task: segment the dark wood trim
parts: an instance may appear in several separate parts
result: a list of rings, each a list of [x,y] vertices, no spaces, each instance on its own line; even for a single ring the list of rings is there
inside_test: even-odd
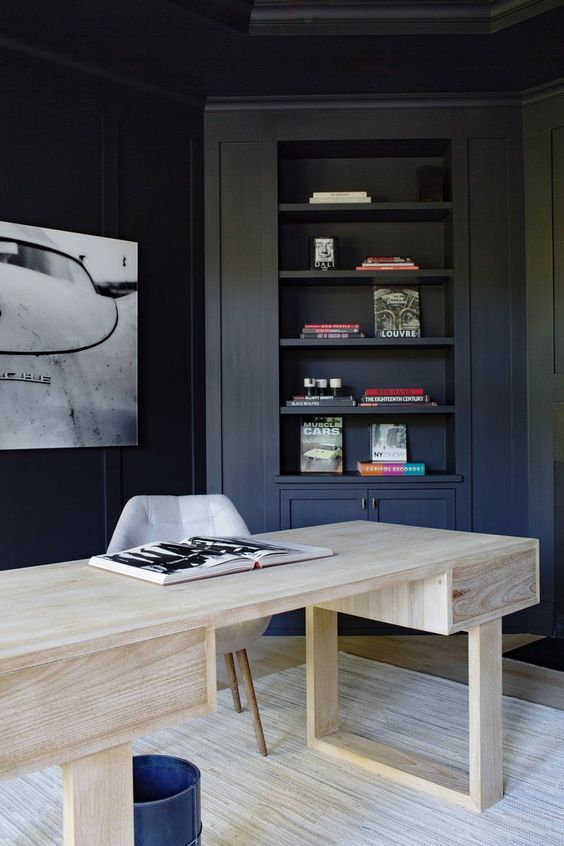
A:
[[[371,3],[339,2],[335,0],[311,0],[307,2],[289,4],[280,0],[256,0],[250,19],[249,32],[254,35],[314,35],[419,34],[491,34],[561,6],[560,0],[482,0],[478,2],[441,2],[435,0],[425,3],[412,2],[399,4],[385,0],[375,0]]]

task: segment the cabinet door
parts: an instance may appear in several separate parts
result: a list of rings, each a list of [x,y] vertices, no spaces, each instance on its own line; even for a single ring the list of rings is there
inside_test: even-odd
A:
[[[379,522],[445,529],[455,529],[455,492],[451,490],[394,490],[378,488],[370,488],[369,493],[369,519]]]
[[[324,488],[306,489],[302,488],[293,489],[284,489],[280,491],[281,515],[281,529],[296,528],[362,519],[366,520],[368,516],[368,509],[367,490],[362,488]]]

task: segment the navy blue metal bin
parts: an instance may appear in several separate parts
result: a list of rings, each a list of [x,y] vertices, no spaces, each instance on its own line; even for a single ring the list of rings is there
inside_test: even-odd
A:
[[[135,846],[201,846],[200,772],[196,766],[183,759],[160,755],[133,756],[134,822]]]

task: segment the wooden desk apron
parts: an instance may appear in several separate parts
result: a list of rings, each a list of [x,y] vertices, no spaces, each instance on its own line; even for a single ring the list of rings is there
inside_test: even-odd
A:
[[[0,731],[4,740],[0,752],[0,777],[11,777],[56,763],[63,763],[119,745],[158,728],[209,712],[215,705],[214,629],[223,625],[309,605],[446,634],[490,621],[538,602],[538,544],[536,540],[353,521],[346,523],[266,534],[260,537],[331,547],[336,554],[330,558],[163,587],[88,567],[84,560],[2,572],[0,610]]]

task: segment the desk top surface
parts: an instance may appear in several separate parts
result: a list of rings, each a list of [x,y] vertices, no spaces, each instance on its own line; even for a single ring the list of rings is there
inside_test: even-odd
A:
[[[335,556],[217,577],[189,583],[162,586],[90,567],[86,561],[67,562],[0,572],[0,672],[33,665],[200,626],[215,627],[353,595],[388,585],[439,574],[453,566],[485,560],[493,564],[507,554],[539,548],[535,539],[490,535],[358,521],[265,534],[259,537],[330,547]]]

